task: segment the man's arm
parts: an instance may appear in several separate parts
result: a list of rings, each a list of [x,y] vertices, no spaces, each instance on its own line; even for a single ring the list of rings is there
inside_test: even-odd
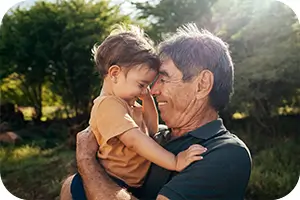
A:
[[[95,138],[93,133],[88,128],[77,134],[77,145],[76,152],[77,164],[78,170],[82,178],[84,186],[87,199],[92,200],[132,200],[136,199],[125,190],[116,185],[113,181],[109,178],[104,170],[97,161],[95,156],[98,149],[98,145]]]

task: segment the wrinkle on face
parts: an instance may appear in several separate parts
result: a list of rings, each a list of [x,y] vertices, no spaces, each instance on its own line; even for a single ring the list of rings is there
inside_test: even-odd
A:
[[[182,79],[183,76],[181,72],[175,65],[171,59],[163,61],[161,68],[160,75],[157,80],[154,84],[152,90],[156,97],[158,102],[165,102],[167,103],[159,107],[161,113],[161,117],[165,122],[168,127],[174,130],[174,134],[178,135],[194,130],[202,125],[204,121],[209,121],[210,118],[217,118],[217,114],[209,105],[208,97],[201,99],[197,99],[198,82],[197,78],[193,79],[189,81],[185,82]],[[164,81],[159,80],[164,78]]]

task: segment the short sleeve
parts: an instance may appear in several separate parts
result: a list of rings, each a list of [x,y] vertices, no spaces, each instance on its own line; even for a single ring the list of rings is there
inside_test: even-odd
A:
[[[90,123],[91,126],[97,128],[97,132],[99,132],[103,138],[103,139],[107,141],[112,138],[117,136],[131,129],[139,127],[138,126],[129,114],[127,109],[125,103],[119,99],[115,97],[105,97],[105,98],[95,103],[92,109]]]
[[[211,152],[211,155],[204,156],[203,160],[195,162],[170,180],[158,193],[170,199],[182,200],[215,199],[223,200],[232,199],[243,199],[246,187],[250,177],[251,165],[248,154],[245,149],[237,147],[225,149]]]

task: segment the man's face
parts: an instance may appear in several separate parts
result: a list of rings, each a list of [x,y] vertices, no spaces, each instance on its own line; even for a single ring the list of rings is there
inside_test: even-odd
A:
[[[161,113],[161,117],[169,128],[179,128],[187,122],[190,118],[193,111],[194,104],[196,99],[196,88],[192,81],[190,82],[182,82],[182,74],[180,70],[176,67],[171,59],[166,59],[168,60],[163,61],[160,70],[159,75],[157,79],[154,83],[151,89],[151,93],[156,97],[158,103],[158,107]]]

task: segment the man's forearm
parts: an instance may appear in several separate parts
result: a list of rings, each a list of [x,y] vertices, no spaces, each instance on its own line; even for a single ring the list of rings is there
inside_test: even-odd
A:
[[[78,166],[78,170],[82,178],[87,199],[92,200],[134,200],[135,198],[128,193],[113,182],[108,176],[104,170],[100,165],[95,158],[86,158],[79,161],[77,161]]]

